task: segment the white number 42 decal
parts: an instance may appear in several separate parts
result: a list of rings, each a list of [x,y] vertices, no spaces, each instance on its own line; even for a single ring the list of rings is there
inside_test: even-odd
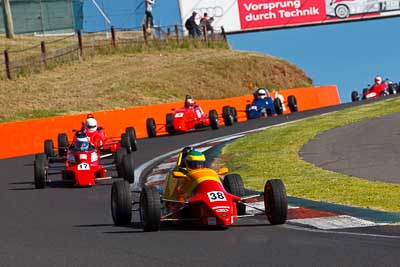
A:
[[[210,202],[221,201],[226,201],[226,198],[223,192],[219,191],[210,191],[212,192],[208,192],[207,194],[209,198]]]
[[[79,170],[90,170],[90,165],[87,163],[82,163],[78,165],[77,168]]]

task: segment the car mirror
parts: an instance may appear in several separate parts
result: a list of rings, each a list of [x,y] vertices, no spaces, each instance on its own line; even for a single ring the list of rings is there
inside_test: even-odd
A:
[[[229,169],[225,167],[221,168],[220,168],[218,172],[218,175],[226,175],[229,171]]]
[[[173,171],[172,174],[174,178],[187,178],[187,176],[183,173],[179,171]]]

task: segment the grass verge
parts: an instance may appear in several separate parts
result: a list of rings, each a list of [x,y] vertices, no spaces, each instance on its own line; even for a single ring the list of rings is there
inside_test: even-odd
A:
[[[241,174],[246,187],[262,191],[266,178],[279,177],[285,182],[288,195],[315,200],[387,211],[400,212],[400,185],[379,182],[375,182],[322,169],[302,160],[299,156],[299,151],[303,145],[320,133],[327,130],[366,119],[374,118],[400,111],[400,97],[389,100],[347,109],[327,115],[317,116],[291,124],[271,128],[259,133],[242,138],[224,147],[218,163],[225,165],[234,172]]]

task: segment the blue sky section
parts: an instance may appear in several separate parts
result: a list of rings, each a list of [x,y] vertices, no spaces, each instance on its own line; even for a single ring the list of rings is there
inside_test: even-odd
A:
[[[228,39],[233,49],[258,52],[279,57],[289,61],[303,69],[309,77],[313,79],[315,85],[337,85],[342,102],[350,102],[351,91],[356,90],[361,91],[367,84],[372,83],[375,75],[381,75],[384,79],[388,78],[396,82],[400,82],[400,52],[398,51],[400,18],[390,18],[377,20],[306,27],[230,35]],[[104,1],[104,6],[115,26],[121,28],[131,28],[139,26],[143,20],[144,8],[141,0],[97,0],[100,5]],[[153,13],[156,25],[169,26],[180,23],[178,0],[157,0]],[[96,31],[104,29],[104,21],[94,7],[91,1],[86,0],[84,6],[84,31]]]

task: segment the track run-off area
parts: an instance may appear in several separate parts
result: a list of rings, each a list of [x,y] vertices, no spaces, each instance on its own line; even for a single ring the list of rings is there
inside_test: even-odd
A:
[[[0,160],[1,177],[0,184],[0,199],[2,214],[0,222],[0,266],[184,266],[373,266],[398,266],[400,259],[400,225],[376,225],[368,227],[331,229],[325,230],[313,225],[295,223],[289,218],[289,223],[278,226],[271,226],[264,217],[246,218],[227,230],[213,230],[201,228],[188,228],[165,226],[160,232],[144,233],[137,222],[128,227],[118,227],[113,225],[110,208],[111,182],[105,182],[90,188],[70,188],[55,184],[43,190],[34,190],[33,179],[33,156]],[[221,142],[228,140],[229,136],[264,127],[290,122],[311,116],[335,111],[351,106],[365,104],[357,102],[282,116],[239,123],[231,127],[223,127],[215,131],[207,130],[181,135],[160,137],[152,139],[140,139],[135,157],[137,186],[151,177],[151,171],[164,163],[173,162],[174,151],[188,145],[199,144],[203,147],[210,147],[205,141],[221,138]],[[297,205],[291,198],[289,202],[292,215],[302,205]],[[385,130],[385,136],[390,134],[389,130]],[[171,153],[168,157],[159,157]],[[341,171],[339,166],[336,171]],[[395,137],[397,132],[392,133]]]

